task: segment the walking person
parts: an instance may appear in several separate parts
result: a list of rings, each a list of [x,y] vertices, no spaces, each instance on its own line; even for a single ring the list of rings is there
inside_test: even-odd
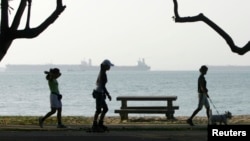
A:
[[[107,59],[103,61],[100,66],[100,71],[98,77],[96,81],[96,87],[93,91],[93,97],[95,98],[96,104],[96,110],[94,116],[92,128],[92,131],[97,132],[101,132],[107,130],[107,127],[103,124],[105,116],[108,111],[108,106],[105,100],[107,96],[110,101],[112,99],[106,87],[106,83],[108,82],[106,71],[110,70],[110,66],[115,66]],[[99,122],[98,120],[99,118]]]
[[[51,111],[48,112],[44,117],[40,117],[39,120],[39,125],[42,129],[43,127],[43,123],[47,118],[51,116],[57,112],[57,122],[58,120],[57,128],[66,128],[66,126],[62,124],[61,114],[62,110],[62,101],[61,103],[62,96],[59,90],[59,85],[57,79],[58,78],[61,76],[60,70],[57,68],[52,68],[54,69],[50,69],[50,71],[45,71],[44,73],[46,74],[46,78],[48,81],[48,83],[50,91],[50,99]]]
[[[204,106],[206,107],[206,111],[207,117],[209,120],[209,116],[210,106],[208,100],[209,96],[208,94],[208,90],[206,85],[207,83],[205,77],[206,73],[207,75],[208,67],[206,65],[202,65],[199,70],[200,71],[200,75],[198,79],[198,89],[199,101],[197,109],[195,109],[195,110],[191,116],[187,119],[187,123],[192,126],[194,126],[193,122],[192,121],[192,120],[194,117],[202,108]]]

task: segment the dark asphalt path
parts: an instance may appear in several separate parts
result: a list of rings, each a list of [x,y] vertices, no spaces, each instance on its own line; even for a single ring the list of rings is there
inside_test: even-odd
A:
[[[143,124],[145,125],[109,125],[110,132],[101,133],[90,133],[85,131],[91,126],[87,125],[78,126],[72,125],[65,129],[57,129],[56,126],[50,125],[52,126],[46,126],[43,128],[41,128],[37,125],[8,125],[0,126],[0,141],[89,141],[149,141],[207,141],[207,129],[206,125],[199,125],[191,128],[188,124],[180,125],[149,125]]]
[[[84,131],[0,131],[0,141],[89,141],[143,141],[206,141],[207,139],[207,132],[204,130],[182,130],[180,131],[113,131],[102,133],[88,133]]]

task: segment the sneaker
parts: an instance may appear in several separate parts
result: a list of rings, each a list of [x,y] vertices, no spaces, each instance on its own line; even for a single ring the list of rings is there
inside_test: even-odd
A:
[[[108,129],[109,128],[102,123],[104,122],[100,120],[98,124],[98,125],[102,130],[107,131]]]
[[[187,122],[190,126],[194,126],[194,125],[191,119],[188,119]]]
[[[68,127],[62,124],[58,124],[57,127],[58,128],[66,128]]]
[[[42,117],[39,117],[38,121],[39,123],[40,128],[43,128],[43,124]]]
[[[99,129],[100,128],[105,131],[108,131],[108,127],[104,125],[99,125]]]
[[[91,126],[93,127],[91,128],[92,132],[104,132],[104,130],[100,127],[96,125],[97,126],[93,125],[95,126]]]

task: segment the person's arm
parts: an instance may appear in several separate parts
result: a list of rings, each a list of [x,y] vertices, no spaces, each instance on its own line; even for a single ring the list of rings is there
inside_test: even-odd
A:
[[[110,101],[111,101],[112,98],[109,93],[105,85],[103,86],[104,90],[105,95],[106,94]]]

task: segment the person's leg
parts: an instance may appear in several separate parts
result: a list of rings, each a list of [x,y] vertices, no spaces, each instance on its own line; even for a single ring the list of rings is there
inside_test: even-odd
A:
[[[61,125],[62,124],[61,115],[62,108],[58,108],[57,111],[57,117],[58,125]]]
[[[211,122],[211,121],[210,117],[212,113],[211,112],[210,106],[207,98],[206,99],[205,104],[207,117],[208,121],[208,124],[212,123]]]
[[[56,112],[56,108],[52,108],[51,106],[51,111],[47,113],[44,117],[40,117],[39,120],[39,125],[42,129],[43,127],[43,123],[45,120]]]
[[[94,116],[93,123],[92,124],[92,128],[93,132],[99,132],[99,130],[100,130],[97,122],[99,115],[101,112],[101,108],[96,108],[96,110]]]
[[[96,95],[96,110],[94,116],[92,128],[96,129],[98,126],[97,122],[99,115],[101,112],[102,105],[101,104],[101,97],[98,95]]]
[[[201,108],[198,107],[188,119],[187,122],[189,125],[194,126],[193,121],[192,120],[201,109]]]
[[[209,111],[210,113],[210,106],[207,96],[204,101],[204,106],[205,104],[207,117],[209,120],[210,115]]]
[[[191,119],[192,120],[201,109],[199,106],[192,114],[189,119]]]
[[[95,112],[93,122],[96,123],[97,123],[98,118],[100,113],[101,113],[101,108],[97,108]]]
[[[56,108],[51,108],[51,111],[46,114],[42,119],[42,121],[46,120],[47,118],[56,113]]]
[[[57,128],[66,128],[68,127],[63,124],[62,123],[61,115],[62,111],[62,108],[58,108],[57,111],[57,119],[58,123]]]
[[[103,101],[103,106],[102,104],[103,109],[101,113],[100,118],[100,119],[98,120],[103,121],[105,116],[108,111],[108,107],[105,101]]]
[[[107,128],[107,127],[103,125],[104,120],[105,116],[108,111],[108,107],[105,101],[103,101],[103,106],[102,104],[103,108],[103,109],[100,116],[99,123],[98,122],[99,127],[103,128],[105,131]]]
[[[208,126],[211,122],[210,115],[211,113],[209,112],[211,112],[209,107],[206,107],[206,111],[208,122]]]
[[[203,97],[204,99],[203,94],[199,94],[199,101],[197,109],[193,112],[191,116],[188,118],[187,123],[191,125],[192,126],[194,126],[193,122],[192,121],[192,120],[196,115],[202,108],[204,101]]]

